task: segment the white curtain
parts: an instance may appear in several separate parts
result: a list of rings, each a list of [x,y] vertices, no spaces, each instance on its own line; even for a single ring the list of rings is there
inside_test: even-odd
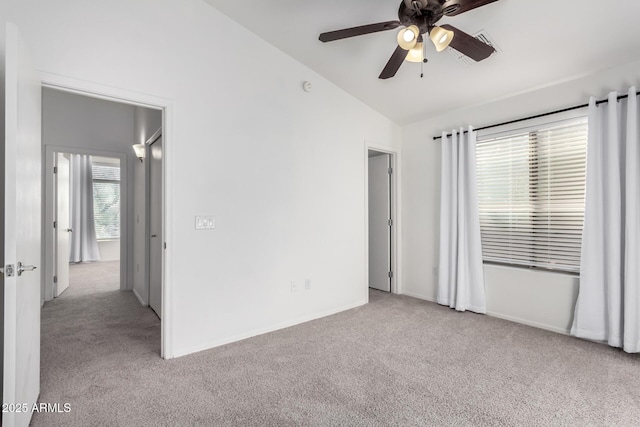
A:
[[[583,230],[579,294],[571,333],[576,336],[594,340],[607,341],[610,345],[631,353],[640,352],[640,277],[639,273],[640,255],[640,141],[639,137],[640,117],[638,113],[636,89],[631,87],[626,100],[617,101],[617,93],[610,93],[607,103],[596,105],[594,98],[589,101],[589,127],[584,232]]]
[[[458,133],[454,130],[449,138],[444,131],[442,138],[441,187],[440,244],[439,278],[437,300],[439,304],[447,305],[459,311],[469,310],[479,313],[486,313],[486,307],[482,257],[476,176],[476,134],[470,126],[465,136],[463,128]]]
[[[92,163],[89,155],[71,155],[70,174],[70,223],[72,229],[70,247],[70,262],[76,263],[83,262],[99,261],[100,258],[95,229],[93,197]]]

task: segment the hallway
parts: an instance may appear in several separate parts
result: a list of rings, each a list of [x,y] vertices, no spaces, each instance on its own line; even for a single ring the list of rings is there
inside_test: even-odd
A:
[[[109,420],[118,412],[112,405],[121,399],[131,400],[132,396],[114,396],[113,392],[123,377],[130,378],[139,373],[141,364],[161,363],[160,354],[160,319],[148,308],[142,307],[132,292],[119,291],[119,262],[114,262],[70,265],[70,287],[58,298],[44,304],[41,316],[41,390],[39,402],[64,404],[71,403],[71,414],[34,414],[31,425],[84,424],[79,417],[86,417],[88,412],[94,414],[96,419]],[[107,400],[111,405],[104,405]]]

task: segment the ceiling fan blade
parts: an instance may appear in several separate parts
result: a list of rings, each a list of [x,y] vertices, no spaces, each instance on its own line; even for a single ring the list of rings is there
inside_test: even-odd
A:
[[[394,29],[402,24],[398,21],[387,21],[378,23],[355,27],[323,33],[319,35],[319,40],[323,42],[328,42],[362,35]]]
[[[486,44],[466,33],[450,25],[446,24],[440,26],[443,28],[454,32],[454,36],[449,46],[450,47],[478,62],[487,58],[496,51],[493,47]]]
[[[474,9],[488,4],[498,0],[448,0],[443,3],[441,8],[442,12],[447,16],[455,16]]]
[[[408,51],[398,46],[390,58],[384,69],[382,71],[378,79],[387,79],[392,77],[396,74],[406,57],[407,57]]]

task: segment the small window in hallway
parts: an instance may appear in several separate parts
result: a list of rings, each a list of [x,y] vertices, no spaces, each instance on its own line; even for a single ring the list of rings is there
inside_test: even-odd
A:
[[[109,164],[96,161],[92,165],[93,179],[94,212],[96,236],[97,240],[108,240],[119,239],[120,235],[120,168],[118,164]]]

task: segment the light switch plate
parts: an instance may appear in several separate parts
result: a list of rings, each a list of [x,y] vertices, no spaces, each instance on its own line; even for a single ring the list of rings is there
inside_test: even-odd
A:
[[[195,227],[197,230],[210,229],[214,229],[215,227],[215,221],[213,217],[211,216],[196,216],[195,223]]]

